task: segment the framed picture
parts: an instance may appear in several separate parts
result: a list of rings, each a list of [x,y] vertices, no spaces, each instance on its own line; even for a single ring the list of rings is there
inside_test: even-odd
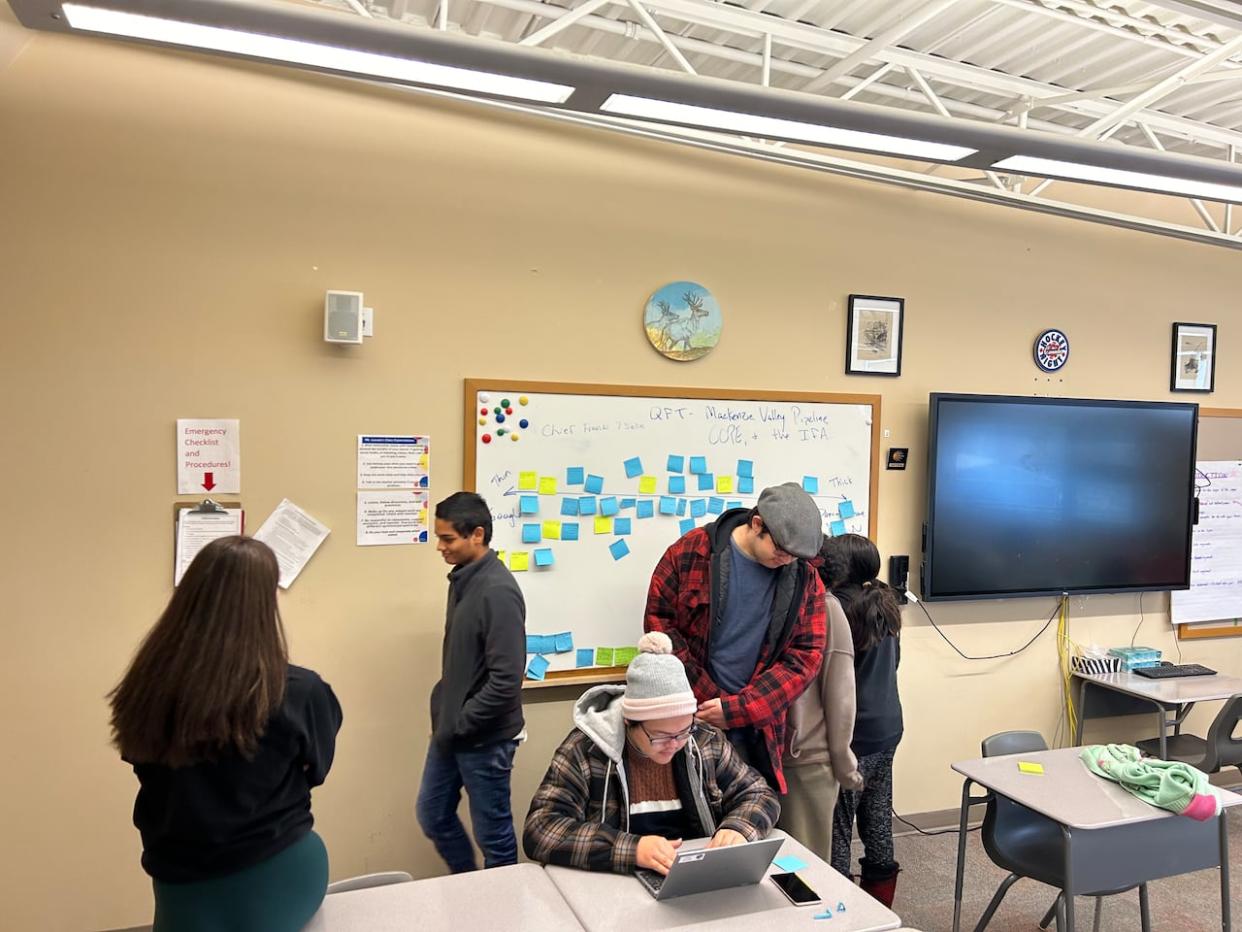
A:
[[[1210,392],[1214,391],[1214,380],[1217,325],[1213,324],[1174,322],[1173,327],[1170,391]]]
[[[902,342],[904,314],[904,298],[850,294],[848,304],[845,374],[899,376],[901,372]]]

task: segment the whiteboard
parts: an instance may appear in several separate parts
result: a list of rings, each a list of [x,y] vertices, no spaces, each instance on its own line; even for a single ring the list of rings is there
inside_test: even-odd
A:
[[[1242,618],[1242,461],[1202,461],[1196,463],[1196,493],[1199,499],[1199,522],[1193,527],[1190,589],[1172,591],[1172,622],[1178,624]]]
[[[702,527],[728,507],[751,507],[765,486],[795,480],[811,491],[823,515],[825,532],[876,534],[875,475],[880,403],[879,396],[793,393],[466,380],[465,485],[486,497],[494,518],[492,548],[503,553],[527,599],[527,635],[572,634],[574,651],[545,654],[551,673],[599,671],[599,665],[581,666],[578,650],[633,646],[641,635],[650,574],[666,548],[691,526]],[[596,527],[606,499],[614,499],[612,520]],[[552,564],[536,566],[535,551],[551,551]],[[569,524],[577,524],[578,540],[565,540]],[[535,489],[521,489],[523,479],[534,479]],[[541,539],[523,541],[524,529]],[[518,570],[523,553],[528,569]]]

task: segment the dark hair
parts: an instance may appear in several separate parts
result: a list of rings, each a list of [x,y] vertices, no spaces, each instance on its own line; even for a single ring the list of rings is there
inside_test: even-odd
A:
[[[901,626],[900,604],[893,588],[876,578],[881,565],[880,554],[873,542],[863,535],[846,534],[835,537],[824,537],[820,551],[822,561],[819,572],[824,584],[839,600],[849,622],[855,651],[862,652],[872,647],[885,637],[898,636]]]
[[[231,748],[249,760],[252,756],[272,714],[283,702],[288,666],[287,644],[276,601],[279,567],[273,552],[259,540],[231,535],[211,542],[196,555],[158,621],[146,636],[119,685],[109,695],[113,741],[126,761],[179,767],[217,758]]]
[[[460,491],[451,495],[437,504],[434,517],[451,523],[456,532],[464,537],[469,537],[476,528],[482,527],[484,532],[483,541],[485,545],[490,544],[492,533],[492,516],[488,505],[483,497],[474,492]]]

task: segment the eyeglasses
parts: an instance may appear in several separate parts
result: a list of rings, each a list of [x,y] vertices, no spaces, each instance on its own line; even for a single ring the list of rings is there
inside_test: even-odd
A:
[[[764,522],[762,525],[762,532],[766,532],[770,540],[776,557],[779,558],[787,558],[791,560],[797,560],[796,556],[780,547],[776,542],[769,527]]]
[[[666,747],[687,742],[691,738],[698,732],[698,724],[692,723],[686,730],[670,735],[652,735],[642,722],[637,722],[639,726],[654,748]]]

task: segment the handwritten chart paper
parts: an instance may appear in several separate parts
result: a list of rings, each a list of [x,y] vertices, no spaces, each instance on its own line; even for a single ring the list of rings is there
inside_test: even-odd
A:
[[[1172,591],[1172,622],[1178,624],[1242,618],[1242,461],[1204,461],[1196,464],[1196,491],[1200,501],[1199,522],[1192,531],[1191,589]]]

